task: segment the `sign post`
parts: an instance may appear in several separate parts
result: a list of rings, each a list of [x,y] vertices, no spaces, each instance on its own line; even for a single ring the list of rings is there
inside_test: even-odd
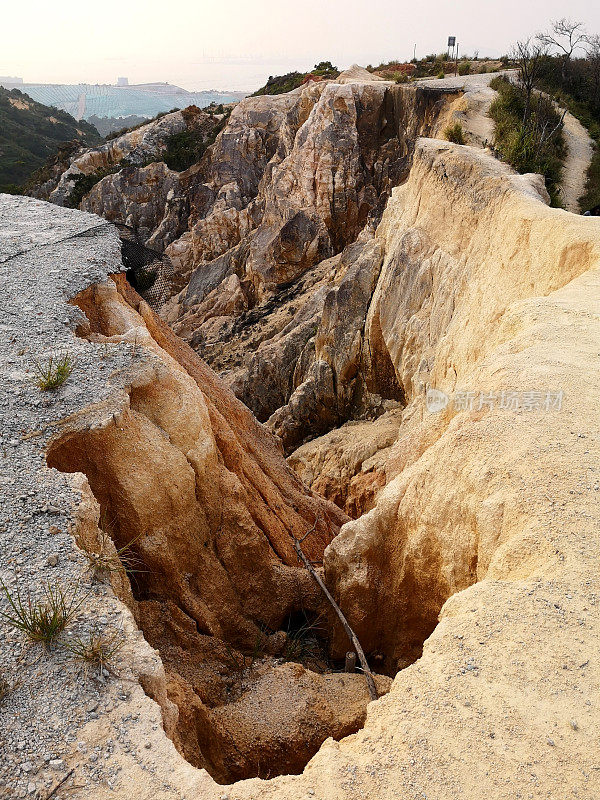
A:
[[[454,50],[456,43],[456,37],[454,36],[449,36],[448,39],[448,54],[450,57],[450,51],[452,48],[452,60],[454,60]]]

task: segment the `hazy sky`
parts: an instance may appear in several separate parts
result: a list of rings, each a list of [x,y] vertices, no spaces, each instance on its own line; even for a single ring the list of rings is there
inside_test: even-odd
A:
[[[594,0],[432,0],[420,3],[401,0],[211,0],[104,0],[93,4],[84,0],[0,0],[0,75],[17,75],[31,82],[66,82],[115,83],[117,76],[127,76],[131,83],[163,80],[192,89],[253,89],[262,84],[268,75],[295,68],[306,69],[325,58],[341,67],[378,62],[394,58],[411,59],[415,43],[418,56],[445,49],[448,34],[456,35],[463,52],[496,55],[506,52],[512,42],[546,27],[550,20],[565,16],[585,22],[589,30],[600,33],[600,1]]]

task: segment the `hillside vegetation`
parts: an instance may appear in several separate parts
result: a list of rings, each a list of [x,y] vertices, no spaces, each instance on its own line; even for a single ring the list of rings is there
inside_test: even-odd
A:
[[[498,77],[491,82],[491,86],[498,91],[498,96],[490,108],[490,114],[495,124],[495,146],[501,158],[521,173],[539,173],[544,175],[547,188],[554,206],[560,205],[559,190],[566,147],[562,130],[562,122],[561,115],[546,94],[536,93],[531,96],[528,108],[525,91],[506,78]]]
[[[583,210],[600,204],[600,37],[592,36],[588,44],[585,57],[565,59],[564,57],[544,58],[540,66],[539,86],[552,95],[558,104],[566,108],[584,125],[595,144],[594,155],[588,173],[588,179],[585,193],[579,202]]]
[[[511,64],[517,67],[517,76],[514,85],[503,79],[496,79],[491,85],[500,93],[489,111],[495,123],[495,145],[501,157],[521,172],[535,171],[544,174],[547,188],[555,205],[561,205],[558,188],[565,151],[562,129],[562,109],[566,109],[577,118],[587,130],[595,145],[594,153],[587,174],[587,183],[579,204],[584,211],[600,204],[600,35],[587,32],[582,23],[563,18],[552,23],[550,30],[516,43],[510,54]]]
[[[311,76],[321,78],[326,78],[333,79],[339,76],[340,72],[330,61],[321,61],[309,72],[302,72],[294,71],[281,76],[269,76],[266,84],[255,92],[252,96],[271,95],[286,93],[300,86]]]
[[[385,79],[401,83],[422,78],[439,78],[457,73],[461,75],[495,72],[509,65],[509,58],[505,56],[498,60],[491,60],[487,58],[480,58],[477,52],[471,56],[464,54],[458,60],[452,59],[447,51],[439,54],[429,54],[420,59],[413,58],[410,62],[395,60],[383,62],[376,66],[370,64],[366,67],[368,71]]]
[[[88,145],[98,144],[101,140],[99,133],[93,126],[84,121],[77,122],[71,115],[52,107],[45,106],[34,101],[27,95],[16,89],[10,91],[0,87],[0,191],[6,192],[19,193],[31,174],[45,163],[48,158],[55,154],[63,143],[77,139]]]

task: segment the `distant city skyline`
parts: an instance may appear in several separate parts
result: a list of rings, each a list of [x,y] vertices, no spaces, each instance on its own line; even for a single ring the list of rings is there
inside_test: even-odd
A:
[[[454,0],[429,0],[426,7],[400,0],[305,0],[292,8],[279,0],[256,0],[252,3],[232,0],[225,4],[194,0],[173,0],[167,5],[161,0],[131,0],[126,4],[116,0],[104,0],[102,8],[82,6],[79,0],[58,0],[53,4],[40,0],[29,0],[26,6],[14,4],[2,9],[3,30],[21,35],[4,35],[0,56],[0,74],[22,77],[26,83],[116,83],[119,76],[128,76],[130,84],[166,81],[190,90],[253,90],[264,83],[269,74],[308,69],[319,60],[330,59],[342,69],[355,62],[365,64],[394,59],[411,59],[416,44],[417,56],[444,50],[448,35],[456,35],[461,51],[495,57],[507,52],[512,43],[549,26],[551,20],[565,16],[583,22],[591,32],[600,33],[600,4],[584,0],[571,0],[567,7],[562,0]]]

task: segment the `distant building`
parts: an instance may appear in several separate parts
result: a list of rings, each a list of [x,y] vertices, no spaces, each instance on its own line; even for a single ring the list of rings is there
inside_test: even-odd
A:
[[[122,86],[122,87],[130,85],[127,77],[118,77],[117,80],[117,86]]]
[[[15,86],[22,85],[24,82],[23,78],[11,76],[0,76],[0,86],[7,88],[14,88]]]

